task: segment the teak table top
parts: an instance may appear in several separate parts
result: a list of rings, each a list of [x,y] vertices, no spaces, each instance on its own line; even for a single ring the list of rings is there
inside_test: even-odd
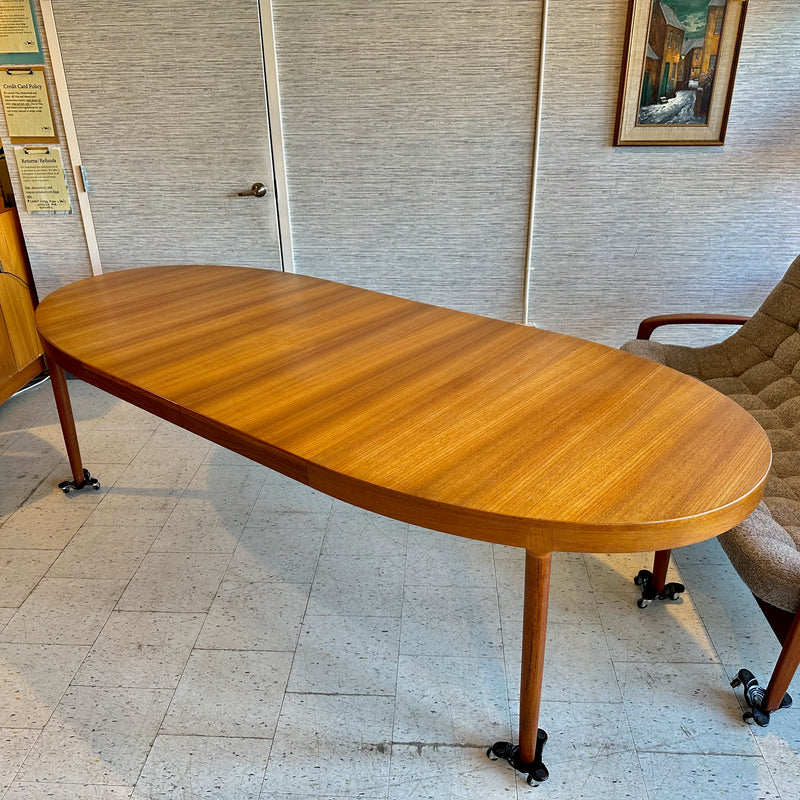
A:
[[[669,549],[716,535],[740,523],[759,501],[772,457],[767,437],[752,417],[728,399],[698,381],[625,352],[563,335],[449,310],[299,275],[234,267],[178,266],[128,270],[88,279],[59,290],[40,303],[37,314],[74,481],[61,484],[65,491],[98,485],[82,464],[64,369],[145,409],[330,495],[390,517],[453,534],[526,548],[519,730],[519,745],[497,741],[486,754],[507,761],[532,783],[549,777],[541,754],[548,735],[539,726],[552,551],[604,552],[657,550],[665,567]]]
[[[662,550],[708,538],[738,524],[758,503],[772,458],[767,438],[753,418],[727,398],[690,377],[613,348],[555,333],[436,307],[305,276],[236,267],[174,266],[125,270],[77,282],[49,295],[37,309],[37,322],[48,354],[68,371],[184,427],[344,501],[421,526],[546,553],[551,551],[604,552]]]

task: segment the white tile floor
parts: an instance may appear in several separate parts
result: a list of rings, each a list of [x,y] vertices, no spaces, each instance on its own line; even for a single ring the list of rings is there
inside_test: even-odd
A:
[[[650,557],[558,555],[554,565],[542,722],[550,737],[544,756],[552,779],[533,789],[484,755],[487,744],[514,736],[519,689],[522,552],[410,527],[345,506],[199,439],[74,380],[71,389],[85,461],[104,488],[63,496],[56,484],[69,476],[48,383],[0,405],[0,797],[6,800],[154,798],[296,800],[349,797],[387,800],[527,798],[703,798],[800,798],[800,709],[780,712],[767,730],[746,726],[729,679],[741,665],[768,676],[779,649],[759,612],[714,541],[677,553],[678,570],[690,589],[681,602],[637,610],[631,577]]]

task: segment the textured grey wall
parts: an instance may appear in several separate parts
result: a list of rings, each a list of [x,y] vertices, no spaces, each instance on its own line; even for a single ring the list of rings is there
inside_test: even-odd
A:
[[[759,0],[750,4],[724,147],[613,148],[612,143],[627,1],[591,0],[577,4],[555,1],[550,8],[537,211],[533,240],[532,320],[537,325],[617,345],[635,335],[637,321],[648,314],[682,310],[751,313],[800,251],[800,101],[796,92],[800,70],[800,6],[777,0]]]
[[[0,139],[3,143],[13,187],[19,208],[19,214],[37,288],[40,297],[65,284],[91,275],[89,256],[78,206],[74,180],[70,171],[68,152],[63,135],[63,124],[50,65],[50,58],[38,3],[34,3],[36,17],[41,35],[45,58],[45,70],[53,111],[56,130],[62,133],[60,142],[57,146],[61,147],[72,211],[70,215],[32,214],[26,213],[14,155],[14,147],[9,141],[5,115],[0,112]]]
[[[534,102],[540,14],[538,0],[304,0],[273,0],[296,270],[430,302],[519,321],[522,317],[524,267],[527,244]]]
[[[521,319],[541,0],[303,0],[273,0],[297,270],[508,319]],[[800,6],[780,0],[757,0],[749,10],[725,147],[613,148],[612,139],[628,0],[551,0],[537,210],[532,240],[532,323],[616,344],[633,335],[638,319],[650,313],[682,309],[752,311],[800,249],[800,160],[798,78],[800,71]],[[40,292],[90,273],[79,218],[32,217],[21,214]],[[54,9],[80,27],[92,5],[85,0],[57,0]],[[103,112],[88,83],[80,88],[82,113]],[[133,259],[130,240],[121,235],[118,251],[107,254],[113,265]],[[210,160],[225,156],[224,136],[207,150]],[[202,94],[196,98],[199,120],[212,97]],[[136,143],[122,139],[110,144],[131,154]],[[196,254],[202,256],[205,231],[198,231]],[[115,4],[130,13],[137,3]]]

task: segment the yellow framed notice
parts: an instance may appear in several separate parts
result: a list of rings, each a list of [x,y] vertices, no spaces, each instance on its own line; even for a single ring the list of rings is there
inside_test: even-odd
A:
[[[53,113],[43,67],[29,67],[25,68],[8,68],[0,70],[0,95],[7,122],[10,141],[14,143],[49,143],[58,141],[53,119]]]
[[[0,0],[0,54],[39,54],[39,45],[37,32],[30,0]]]
[[[18,147],[14,148],[26,209],[29,213],[40,212],[71,213],[71,205],[67,188],[60,148],[43,146],[39,147]]]

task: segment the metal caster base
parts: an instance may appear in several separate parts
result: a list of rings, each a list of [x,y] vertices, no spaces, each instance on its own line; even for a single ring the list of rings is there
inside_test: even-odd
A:
[[[730,685],[735,688],[742,684],[744,688],[744,699],[750,710],[744,713],[743,719],[748,722],[754,722],[761,727],[766,727],[770,721],[771,712],[763,708],[766,692],[765,688],[761,687],[753,674],[749,670],[741,669]],[[790,707],[793,703],[790,694],[785,694],[778,710]]]
[[[653,574],[648,570],[641,570],[634,579],[635,584],[642,587],[642,592],[641,597],[636,601],[639,608],[646,608],[654,599],[665,600],[676,600],[678,595],[685,591],[684,585],[676,582],[666,583],[662,592],[657,592],[653,585]]]
[[[96,490],[99,490],[100,486],[99,480],[91,476],[88,470],[84,468],[83,470],[84,478],[83,482],[77,483],[74,481],[64,481],[58,484],[59,488],[67,495],[70,491],[79,491],[85,488],[90,487]]]
[[[534,785],[546,781],[549,776],[549,772],[542,762],[542,749],[548,738],[544,730],[538,728],[536,749],[533,762],[525,762],[521,760],[519,753],[519,746],[508,742],[497,742],[487,750],[487,757],[491,760],[501,759],[506,761],[516,770],[525,774],[528,785]]]

